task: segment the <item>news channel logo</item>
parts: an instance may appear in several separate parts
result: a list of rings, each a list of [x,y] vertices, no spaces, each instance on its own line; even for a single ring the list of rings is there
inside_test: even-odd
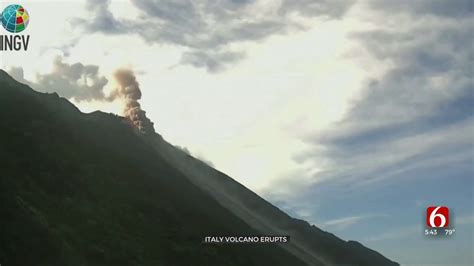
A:
[[[17,4],[12,4],[5,7],[1,14],[1,22],[4,29],[11,33],[19,33],[23,31],[27,28],[30,19],[29,14],[26,9],[22,6]]]
[[[424,235],[432,237],[448,237],[454,235],[455,231],[456,231],[452,224],[450,217],[450,211],[448,207],[444,206],[429,206],[426,210],[426,221]]]

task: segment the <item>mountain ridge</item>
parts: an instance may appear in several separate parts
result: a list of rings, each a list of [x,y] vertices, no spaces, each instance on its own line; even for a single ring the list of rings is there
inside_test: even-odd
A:
[[[367,248],[357,241],[345,241],[328,232],[322,230],[304,220],[293,218],[280,209],[264,199],[232,178],[161,139],[157,138],[152,142],[158,152],[178,169],[182,170],[184,174],[191,181],[211,195],[222,205],[249,224],[255,229],[266,234],[291,235],[292,239],[288,245],[283,245],[284,248],[310,265],[399,265],[385,259],[380,253]],[[353,249],[371,254],[366,258],[350,253]],[[314,248],[322,249],[326,252],[335,252],[330,256],[322,255],[314,251]],[[309,235],[315,239],[305,239]],[[337,249],[337,251],[331,250],[327,246]],[[343,255],[349,255],[347,260]],[[318,241],[324,241],[322,245]]]
[[[15,217],[6,221],[6,228],[14,229],[15,223],[24,224],[22,228],[46,243],[52,251],[42,250],[39,243],[30,245],[25,243],[26,235],[4,231],[0,240],[0,263],[7,265],[28,265],[23,258],[16,257],[14,250],[38,248],[49,259],[44,265],[154,265],[158,262],[176,265],[188,265],[189,261],[175,256],[189,253],[199,265],[399,265],[357,242],[344,241],[305,222],[291,217],[230,177],[185,153],[167,142],[158,134],[143,135],[130,127],[125,118],[99,111],[86,114],[56,93],[48,94],[37,92],[13,79],[0,69],[0,117],[3,122],[0,155],[4,171],[0,180],[3,204],[0,210],[2,217]],[[200,242],[206,234],[233,234],[248,235],[287,233],[291,236],[290,245],[270,246],[224,246],[204,245]],[[153,254],[155,243],[173,255]],[[107,236],[105,240],[93,235],[92,231]],[[165,226],[159,230],[152,225],[152,221]],[[269,221],[265,216],[277,217],[276,222]],[[155,239],[148,238],[145,228],[149,230]],[[191,224],[181,221],[194,217]],[[311,235],[313,239],[304,239],[305,234]],[[85,226],[77,221],[87,219]],[[172,192],[182,192],[183,197]],[[133,224],[140,223],[143,229]],[[58,214],[55,208],[62,209]]]

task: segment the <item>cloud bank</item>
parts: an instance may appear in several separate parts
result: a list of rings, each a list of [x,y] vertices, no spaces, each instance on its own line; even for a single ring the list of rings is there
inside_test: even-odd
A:
[[[104,0],[98,1],[88,0],[86,7],[91,13],[91,19],[76,18],[72,22],[74,26],[79,27],[89,33],[100,33],[113,35],[120,34],[135,34],[151,44],[170,44],[186,48],[180,63],[206,69],[210,72],[219,72],[244,57],[244,52],[233,48],[233,44],[248,42],[257,42],[276,34],[284,34],[290,31],[304,27],[294,17],[330,19],[338,19],[350,8],[354,1],[350,0],[287,0],[271,2],[239,0],[227,1],[205,0],[194,1],[186,0],[135,0],[131,1],[140,14],[137,19],[118,19],[110,11],[110,1]]]
[[[369,31],[353,33],[351,37],[360,44],[357,53],[370,55],[382,64],[391,65],[382,77],[367,80],[365,89],[352,103],[344,118],[324,131],[308,134],[302,140],[313,148],[293,157],[301,165],[309,166],[313,182],[328,180],[350,182],[369,182],[402,175],[406,171],[412,171],[421,167],[429,167],[468,161],[472,159],[472,135],[474,128],[472,105],[474,101],[473,89],[472,66],[474,59],[474,49],[471,45],[474,20],[472,14],[472,2],[457,0],[449,3],[450,7],[446,11],[444,1],[418,1],[412,5],[404,1],[386,3],[394,9],[389,9],[379,1],[370,1],[371,14],[377,23],[375,28]],[[397,23],[404,27],[391,27]],[[423,8],[424,13],[416,13]],[[322,165],[324,163],[323,171],[319,171]]]
[[[262,191],[263,195],[296,215],[304,211],[306,219],[315,224],[338,230],[341,237],[348,239],[364,239],[369,247],[375,247],[374,242],[386,254],[405,264],[415,263],[467,264],[474,259],[470,252],[458,251],[457,246],[473,247],[468,227],[465,234],[442,246],[427,245],[422,236],[423,214],[428,205],[440,204],[455,207],[458,217],[472,217],[474,211],[473,198],[474,154],[473,150],[474,136],[474,84],[472,74],[474,58],[473,36],[474,28],[474,16],[471,1],[453,1],[376,1],[364,2],[367,17],[371,19],[371,29],[352,33],[350,37],[360,45],[349,55],[364,64],[368,57],[374,60],[385,72],[367,80],[361,93],[355,97],[343,118],[323,131],[309,133],[300,139],[307,144],[307,149],[292,156],[301,167]],[[381,222],[378,216],[362,218],[368,213],[383,213],[388,217]],[[415,249],[417,253],[428,251],[436,254],[429,258],[409,253]],[[443,254],[447,249],[458,255],[453,263]],[[418,201],[427,202],[419,207]],[[458,227],[464,226],[461,218]]]

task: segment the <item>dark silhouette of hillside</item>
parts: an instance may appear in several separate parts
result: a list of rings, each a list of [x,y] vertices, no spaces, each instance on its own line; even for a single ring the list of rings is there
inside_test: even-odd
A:
[[[71,103],[55,94],[43,94],[17,82],[0,69],[0,218],[0,265],[170,265],[174,266],[185,265],[278,265],[287,266],[312,265],[398,265],[356,242],[346,242],[305,222],[291,218],[232,179],[169,144],[157,134],[142,135],[120,116],[98,112],[83,114]],[[203,236],[212,235],[259,235],[264,234],[283,234],[292,236],[290,244],[251,245],[247,244],[215,245],[202,243]]]

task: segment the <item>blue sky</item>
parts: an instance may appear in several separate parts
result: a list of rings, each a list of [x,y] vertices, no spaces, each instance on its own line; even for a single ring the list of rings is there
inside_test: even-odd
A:
[[[1,53],[0,65],[18,79],[41,91],[56,91],[86,112],[97,110],[121,113],[123,102],[106,99],[115,86],[112,73],[120,67],[133,68],[143,94],[141,104],[155,124],[156,130],[172,143],[184,147],[196,156],[206,160],[294,216],[308,221],[343,238],[356,240],[405,265],[473,265],[474,186],[473,47],[473,3],[469,0],[418,0],[414,1],[364,0],[197,1],[147,0],[116,1],[96,0],[58,1],[37,0],[22,2],[32,19],[24,33],[32,35],[29,50],[23,53]],[[448,239],[429,239],[423,235],[426,206],[445,205],[451,208],[456,234]]]
[[[391,61],[395,66],[381,77],[368,81],[365,90],[358,99],[354,101],[343,118],[322,132],[315,132],[304,137],[304,141],[312,144],[313,148],[294,157],[301,164],[317,164],[326,160],[326,165],[305,184],[299,184],[300,171],[278,183],[297,187],[297,194],[282,196],[269,189],[266,193],[295,216],[308,220],[346,239],[355,239],[404,264],[473,265],[473,224],[474,152],[473,148],[474,134],[473,114],[474,96],[472,77],[473,64],[472,25],[457,25],[440,24],[435,28],[415,25],[425,14],[421,13],[412,18],[412,31],[403,28],[371,31],[355,35],[380,59]],[[451,208],[456,230],[456,237],[442,240],[429,239],[423,235],[425,207],[443,205]],[[443,15],[456,15],[460,22],[464,16],[471,13],[464,13],[469,6],[454,12],[454,4],[464,4],[459,1],[452,1],[453,13]],[[437,13],[444,10],[440,2],[439,9]],[[392,13],[398,9],[385,10]],[[424,34],[419,39],[416,34]]]
[[[472,159],[460,163],[456,163],[449,167],[429,167],[425,169],[419,169],[394,176],[392,181],[375,184],[365,187],[349,184],[334,185],[330,182],[312,187],[302,196],[289,202],[280,202],[286,209],[295,216],[309,221],[345,239],[356,239],[368,246],[377,250],[401,263],[408,265],[429,264],[449,265],[462,264],[468,265],[472,264],[473,230],[473,218]],[[423,235],[426,207],[441,205],[450,207],[451,215],[456,233],[455,237],[441,240],[429,239]],[[301,210],[301,202],[305,202],[305,209]]]

